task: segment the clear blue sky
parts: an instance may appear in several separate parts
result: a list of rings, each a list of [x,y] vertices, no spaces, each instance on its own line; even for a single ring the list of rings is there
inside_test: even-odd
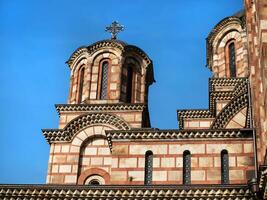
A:
[[[149,105],[152,126],[165,129],[178,127],[176,109],[195,108],[208,108],[208,78],[212,75],[206,67],[205,39],[213,26],[223,18],[233,14],[243,8],[243,0],[189,0],[185,1],[175,0],[85,0],[0,0],[0,72],[1,76],[0,83],[1,88],[0,99],[0,155],[1,159],[0,170],[0,183],[45,183],[49,150],[49,146],[46,142],[41,132],[41,128],[57,128],[58,116],[53,105],[57,103],[66,103],[68,93],[70,72],[65,62],[77,47],[111,37],[103,29],[115,19],[126,26],[125,31],[118,36],[119,39],[142,48],[153,59],[156,83],[150,88]]]

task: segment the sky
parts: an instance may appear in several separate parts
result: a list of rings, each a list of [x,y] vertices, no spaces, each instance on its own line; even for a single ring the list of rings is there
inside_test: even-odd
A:
[[[0,171],[0,183],[15,184],[45,183],[49,152],[49,146],[42,135],[41,128],[58,128],[58,115],[53,104],[63,104],[67,102],[70,74],[70,70],[65,63],[73,52],[80,46],[89,45],[97,41],[111,38],[104,30],[115,19],[125,26],[125,30],[118,35],[118,39],[139,47],[145,51],[153,61],[156,82],[150,87],[149,96],[149,108],[152,127],[164,129],[178,128],[176,109],[203,109],[208,108],[208,79],[213,75],[206,66],[206,47],[205,40],[212,28],[222,19],[235,13],[243,8],[243,0],[189,0],[185,1],[177,0],[87,0],[0,0],[0,90],[0,154],[1,158]]]

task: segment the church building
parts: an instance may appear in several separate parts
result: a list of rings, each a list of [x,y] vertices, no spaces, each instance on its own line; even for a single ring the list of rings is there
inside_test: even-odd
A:
[[[98,41],[88,46],[81,47],[74,51],[67,62],[71,72],[70,77],[68,100],[66,104],[55,104],[59,117],[59,124],[56,129],[42,129],[44,137],[50,146],[50,150],[46,183],[42,185],[0,185],[0,199],[7,200],[60,200],[79,199],[102,200],[135,200],[140,199],[173,200],[240,200],[267,199],[267,159],[266,154],[267,138],[267,0],[244,0],[245,9],[223,19],[212,29],[206,40],[207,68],[214,74],[209,80],[209,105],[207,109],[177,110],[178,128],[165,130],[152,128],[149,115],[148,103],[149,87],[155,82],[153,63],[149,55],[140,48],[117,39],[117,34],[124,29],[117,21],[105,29],[113,35],[111,39]]]

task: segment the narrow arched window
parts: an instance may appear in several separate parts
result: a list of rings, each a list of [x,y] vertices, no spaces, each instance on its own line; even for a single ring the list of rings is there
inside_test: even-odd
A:
[[[83,90],[84,74],[85,68],[82,68],[80,71],[79,78],[79,82],[78,97],[78,103],[81,103],[82,100]]]
[[[190,151],[186,150],[185,152],[184,150],[183,157],[183,184],[190,184],[191,182],[191,155]]]
[[[104,61],[102,64],[101,69],[101,76],[100,91],[100,99],[107,99],[108,93],[107,88],[108,90],[108,79],[109,67],[109,63],[108,61]]]
[[[229,49],[228,48],[229,52],[229,63],[230,77],[236,77],[236,58],[235,47],[235,43],[233,42],[231,43],[230,43],[228,47]]]
[[[145,171],[144,184],[146,185],[150,185],[152,182],[153,165],[153,152],[151,151],[147,151],[145,155]]]
[[[222,184],[229,184],[229,158],[228,151],[226,150],[222,150],[221,153],[221,180]]]
[[[131,67],[129,67],[127,73],[127,85],[126,92],[127,90],[126,95],[126,101],[127,103],[131,103],[132,102],[133,84],[133,68]]]

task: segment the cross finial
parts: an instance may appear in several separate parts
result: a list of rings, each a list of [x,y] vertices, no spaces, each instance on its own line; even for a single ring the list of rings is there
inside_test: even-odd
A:
[[[112,39],[116,39],[117,34],[122,31],[124,30],[124,26],[119,24],[117,21],[113,21],[111,25],[106,27],[105,31],[110,32],[112,36]]]

